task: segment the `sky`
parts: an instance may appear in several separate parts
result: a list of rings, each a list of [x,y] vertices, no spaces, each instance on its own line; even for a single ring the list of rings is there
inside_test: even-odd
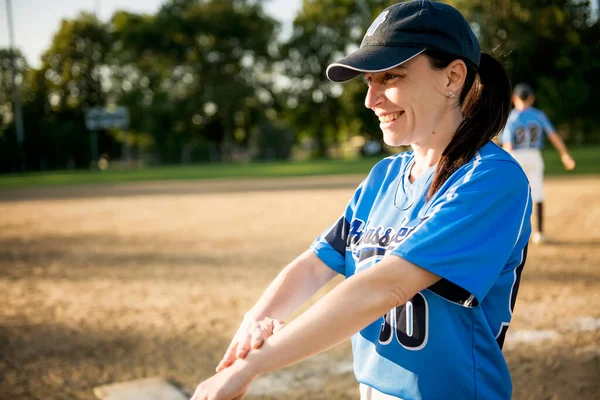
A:
[[[136,13],[155,13],[166,0],[62,0],[58,1],[46,0],[12,0],[12,10],[15,47],[23,52],[30,66],[39,68],[41,55],[50,45],[52,38],[59,28],[60,21],[65,18],[75,18],[81,11],[96,12],[102,21],[107,21],[115,11],[120,9]],[[284,24],[284,29],[291,24],[297,12],[301,8],[302,0],[267,0],[265,4],[265,11],[271,16]],[[0,48],[9,48],[9,39],[7,15],[7,0],[0,0]]]

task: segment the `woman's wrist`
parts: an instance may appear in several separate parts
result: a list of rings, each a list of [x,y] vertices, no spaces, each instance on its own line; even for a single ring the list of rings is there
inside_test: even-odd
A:
[[[251,381],[255,379],[263,373],[259,367],[259,363],[255,360],[250,362],[247,357],[243,359],[237,359],[232,366],[228,368],[232,368],[246,380]]]
[[[273,315],[273,310],[269,309],[265,309],[260,311],[258,311],[254,309],[251,309],[245,313],[243,318],[244,322],[258,323],[259,322],[267,318],[271,318],[276,319]]]
[[[244,314],[243,321],[245,323],[256,323],[265,318],[265,316],[262,316],[252,310],[250,310]]]

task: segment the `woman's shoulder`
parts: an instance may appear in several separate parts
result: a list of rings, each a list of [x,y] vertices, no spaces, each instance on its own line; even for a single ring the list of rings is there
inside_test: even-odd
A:
[[[499,145],[492,141],[491,141],[481,147],[476,153],[471,162],[475,162],[478,158],[482,161],[507,161],[513,163],[517,163],[515,159],[505,150]]]
[[[473,158],[461,168],[463,174],[481,173],[492,170],[498,173],[513,175],[525,176],[521,166],[509,153],[493,142],[489,142],[478,150]]]
[[[469,187],[465,190],[471,191],[475,188],[483,193],[491,193],[500,194],[509,191],[516,193],[526,191],[528,186],[528,181],[522,168],[517,161],[505,151],[493,142],[490,142],[478,150],[472,159],[457,170],[436,195],[441,197],[445,196],[448,192],[454,193],[464,187]]]

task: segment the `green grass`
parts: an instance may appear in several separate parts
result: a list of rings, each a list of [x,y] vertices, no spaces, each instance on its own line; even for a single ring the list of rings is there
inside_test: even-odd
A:
[[[242,178],[260,178],[325,175],[356,174],[366,174],[379,159],[375,158],[367,158],[351,160],[322,160],[295,162],[262,162],[243,164],[205,164],[178,166],[168,166],[154,167],[125,171],[108,170],[102,171],[69,171],[0,175],[0,188],[9,188],[33,186],[70,185],[101,183],[113,183],[137,181],[168,180],[217,179]]]
[[[296,176],[334,175],[347,174],[367,174],[378,158],[365,158],[349,160],[322,160],[295,162],[262,162],[258,163],[225,165],[221,164],[203,164],[197,165],[153,167],[127,171],[110,170],[102,171],[64,171],[0,175],[0,188],[33,187],[59,185],[71,185],[159,180],[225,179],[232,178],[262,178]],[[600,174],[600,146],[592,147],[571,148],[570,150],[577,164],[575,171],[565,171],[555,150],[549,146],[543,151],[547,176],[560,175]]]
[[[576,168],[572,171],[566,171],[561,162],[558,152],[551,145],[546,145],[543,151],[543,158],[545,162],[545,176],[568,175],[585,175],[596,174],[600,175],[600,146],[578,147],[571,146],[569,150],[576,163]]]

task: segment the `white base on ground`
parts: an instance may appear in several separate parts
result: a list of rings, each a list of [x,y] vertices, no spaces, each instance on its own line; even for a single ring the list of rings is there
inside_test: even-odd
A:
[[[103,400],[188,400],[188,397],[186,396],[173,385],[163,378],[157,377],[155,378],[148,378],[106,385],[100,386],[93,389],[94,394],[99,398]]]

